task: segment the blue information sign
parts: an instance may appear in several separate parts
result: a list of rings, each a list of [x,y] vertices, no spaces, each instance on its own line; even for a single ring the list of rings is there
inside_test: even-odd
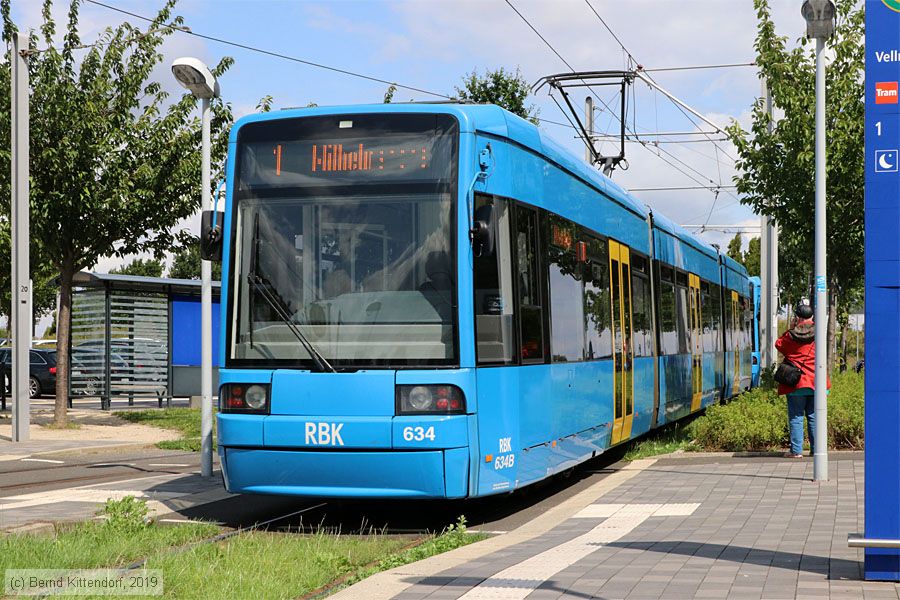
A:
[[[900,540],[900,170],[900,107],[898,93],[900,78],[900,0],[866,0],[866,62],[865,251],[866,279],[865,400],[865,538]],[[865,579],[900,580],[900,548],[867,548],[865,552]]]

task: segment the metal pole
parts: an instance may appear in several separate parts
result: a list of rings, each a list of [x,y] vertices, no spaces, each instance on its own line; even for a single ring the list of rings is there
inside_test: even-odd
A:
[[[585,155],[585,160],[589,165],[593,165],[594,160],[592,150],[593,144],[594,120],[593,101],[591,96],[587,96],[585,100],[585,128],[588,133],[588,139],[586,140]]]
[[[816,65],[815,166],[815,366],[815,426],[814,481],[828,481],[827,431],[827,308],[826,249],[826,152],[825,125],[825,103],[826,99],[825,76],[824,39],[820,37],[816,39]]]
[[[212,339],[211,280],[211,261],[201,260],[201,267],[201,380],[201,473],[203,477],[212,477]],[[210,134],[210,100],[205,97],[202,101],[202,204],[203,210],[210,210],[211,203],[210,190],[211,149]]]
[[[778,308],[780,301],[778,294],[778,284],[780,280],[778,278],[778,223],[773,220],[769,222],[769,245],[771,249],[769,253],[769,276],[770,282],[768,291],[769,295],[769,313],[768,317],[769,321],[772,325],[769,331],[769,338],[767,342],[769,348],[769,355],[772,359],[772,364],[775,364],[775,342],[778,338]]]
[[[12,321],[10,329],[12,339],[12,351],[11,396],[14,404],[13,413],[12,438],[14,442],[24,442],[30,439],[29,356],[32,328],[32,312],[30,295],[29,166],[29,82],[27,61],[20,53],[20,48],[27,48],[28,36],[19,33],[13,36],[10,59],[12,80],[11,107],[11,178],[12,204],[11,208],[12,230],[11,248],[12,254]]]
[[[778,259],[779,255],[778,242],[779,232],[777,222],[773,219],[766,219],[767,231],[769,281],[766,289],[767,299],[767,313],[765,318],[768,324],[767,335],[765,342],[765,349],[770,361],[765,365],[768,367],[774,365],[776,357],[775,342],[778,336],[778,313],[779,301],[778,288],[779,284],[778,269]],[[766,108],[769,118],[768,131],[771,135],[774,131],[774,104],[772,96],[766,82]]]

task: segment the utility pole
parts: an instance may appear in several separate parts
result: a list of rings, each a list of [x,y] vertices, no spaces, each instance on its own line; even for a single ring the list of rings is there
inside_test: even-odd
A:
[[[220,92],[218,83],[207,66],[201,60],[191,57],[183,57],[173,61],[172,72],[180,84],[201,100],[201,163],[202,211],[209,211],[212,205],[211,190],[211,140],[210,127],[211,115],[210,102],[212,98],[218,97]],[[212,350],[211,261],[201,260],[201,474],[204,478],[212,477],[213,469],[212,442],[213,417],[212,404]]]
[[[593,138],[594,128],[594,118],[593,101],[591,96],[587,96],[585,100],[585,126],[588,136],[586,140],[585,155],[585,160],[589,165],[593,165],[593,154],[592,150],[594,142]]]
[[[807,37],[816,39],[815,122],[815,258],[814,263],[815,285],[815,419],[814,481],[828,481],[827,426],[827,360],[828,352],[827,339],[828,299],[826,268],[827,263],[826,256],[826,140],[825,121],[826,86],[825,41],[834,34],[836,9],[832,0],[806,0],[800,10],[807,23]]]
[[[10,332],[12,339],[12,360],[11,393],[13,408],[12,438],[14,442],[24,442],[30,439],[29,354],[32,329],[32,310],[30,285],[29,142],[29,80],[27,60],[19,50],[28,48],[28,36],[17,32],[12,39],[10,60],[11,66],[11,184],[12,196],[11,211],[12,299]]]
[[[760,298],[761,328],[760,344],[762,368],[769,368],[775,363],[776,357],[774,345],[777,337],[778,327],[777,315],[779,306],[778,289],[778,226],[774,220],[764,214],[761,218],[761,280],[762,288]],[[768,130],[770,134],[774,131],[774,119],[773,100],[766,80],[762,79],[762,96],[769,119]]]

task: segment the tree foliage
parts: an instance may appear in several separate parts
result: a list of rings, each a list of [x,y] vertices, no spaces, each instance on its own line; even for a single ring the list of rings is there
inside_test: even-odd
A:
[[[743,265],[747,270],[750,276],[760,276],[760,268],[761,246],[759,237],[752,238],[749,242],[747,251],[742,251],[742,238],[739,232],[729,242],[726,253],[730,257]]]
[[[96,43],[83,50],[78,28],[80,0],[72,0],[60,42],[51,13],[52,0],[43,0],[43,25],[29,39],[28,65],[31,87],[31,232],[42,256],[60,276],[60,297],[58,340],[60,370],[57,377],[56,422],[65,424],[72,279],[77,271],[93,267],[101,256],[152,253],[159,257],[174,244],[173,226],[200,208],[200,128],[196,99],[189,94],[171,100],[158,81],[149,80],[154,67],[163,59],[159,49],[165,37],[183,24],[182,18],[171,16],[176,0],[167,0],[145,31],[127,23],[105,30]],[[220,171],[223,164],[232,117],[230,106],[219,99],[212,101],[213,161]],[[0,197],[9,198],[9,152],[0,153]],[[0,0],[4,41],[9,42],[16,28],[10,17],[10,0]],[[0,101],[0,138],[9,139],[9,101]],[[9,61],[0,63],[0,84],[9,96]],[[219,78],[233,62],[225,57],[211,70]]]
[[[779,277],[783,299],[790,302],[808,294],[814,255],[815,153],[815,42],[802,39],[796,47],[790,47],[787,38],[776,34],[768,0],[754,0],[758,21],[756,44],[756,64],[768,83],[775,106],[785,112],[782,119],[772,122],[761,100],[753,106],[750,132],[733,123],[729,131],[738,151],[736,184],[744,202],[758,213],[773,217],[780,226],[779,247]],[[830,239],[840,240],[840,245],[830,244],[827,266],[830,296],[829,340],[833,339],[834,321],[838,304],[845,301],[862,286],[864,249],[864,49],[864,8],[854,0],[838,0],[835,36],[828,42],[835,58],[827,68],[826,83],[827,92],[826,121],[828,161],[827,174],[827,225]]]
[[[164,265],[163,261],[158,259],[136,259],[130,263],[110,270],[110,274],[130,275],[135,276],[159,278],[163,275]]]
[[[513,74],[502,67],[496,70],[487,70],[483,76],[479,75],[477,69],[463,78],[463,87],[456,87],[456,92],[459,100],[480,103],[491,103],[500,106],[521,117],[538,124],[538,117],[539,111],[535,105],[527,103],[531,88],[518,69]]]
[[[190,279],[197,280],[201,279],[201,262],[199,238],[190,234],[183,234],[182,244],[177,248],[173,254],[173,262],[168,274],[168,277],[176,279]],[[221,280],[221,268],[222,266],[220,262],[212,262],[212,280],[216,281]]]

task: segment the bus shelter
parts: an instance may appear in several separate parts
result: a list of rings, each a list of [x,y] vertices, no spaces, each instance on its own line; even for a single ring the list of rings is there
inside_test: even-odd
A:
[[[155,398],[159,406],[170,405],[173,398],[200,395],[201,316],[200,309],[201,281],[81,272],[75,275],[72,312],[72,330],[69,358],[70,372],[68,402],[71,407],[74,398],[99,397],[102,409],[109,409],[114,400],[126,400],[132,405],[136,398]],[[213,282],[213,340],[218,339],[220,282]],[[213,344],[213,380],[216,388],[220,361],[218,344]]]

